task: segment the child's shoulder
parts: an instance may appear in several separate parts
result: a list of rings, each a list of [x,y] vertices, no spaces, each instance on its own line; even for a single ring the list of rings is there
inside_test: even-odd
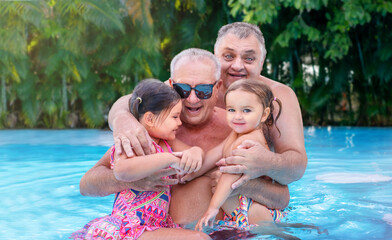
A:
[[[258,142],[262,143],[260,144],[265,144],[266,142],[265,138],[262,131],[258,129],[249,133],[242,135],[235,140],[232,146],[232,149],[234,149],[238,147],[244,140],[252,140]]]

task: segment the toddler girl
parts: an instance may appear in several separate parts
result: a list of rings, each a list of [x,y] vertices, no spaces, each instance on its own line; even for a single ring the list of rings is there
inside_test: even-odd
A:
[[[252,140],[261,144],[268,148],[268,144],[264,135],[264,131],[268,131],[268,127],[273,127],[279,117],[281,110],[281,104],[280,100],[274,97],[270,88],[266,85],[259,81],[253,80],[238,80],[229,87],[225,95],[226,113],[228,124],[233,130],[221,145],[208,153],[205,162],[200,171],[191,175],[200,175],[207,171],[215,166],[216,161],[222,157],[227,157],[231,155],[232,150],[236,149],[244,140]],[[213,196],[206,212],[196,225],[196,229],[202,230],[203,226],[208,225],[212,226],[213,222],[221,207],[225,211],[224,221],[218,221],[218,225],[248,229],[251,223],[256,223],[260,221],[267,221],[278,220],[284,215],[278,210],[271,210],[262,205],[253,202],[252,199],[242,195],[230,197],[232,184],[241,177],[237,174],[229,174],[223,173],[220,178]],[[274,108],[273,101],[279,105],[279,110],[275,121],[273,115]]]

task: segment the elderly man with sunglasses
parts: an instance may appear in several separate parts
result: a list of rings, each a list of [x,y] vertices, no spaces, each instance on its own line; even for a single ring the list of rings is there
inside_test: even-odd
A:
[[[271,87],[275,96],[279,97],[283,103],[283,110],[278,125],[281,132],[281,137],[272,129],[269,137],[276,153],[269,152],[264,146],[258,145],[253,142],[247,142],[243,144],[244,149],[235,150],[232,157],[219,161],[220,171],[225,172],[242,174],[240,180],[235,183],[233,194],[241,193],[270,208],[282,209],[287,206],[289,200],[288,187],[279,184],[288,184],[302,177],[305,170],[307,161],[303,137],[302,119],[297,98],[290,88],[260,75],[266,54],[263,37],[257,26],[244,23],[232,23],[221,28],[215,46],[215,54],[219,60],[222,76],[222,80],[218,80],[216,66],[213,59],[202,57],[196,59],[179,61],[178,67],[172,60],[171,71],[172,75],[169,81],[184,99],[183,110],[181,118],[183,125],[177,136],[181,140],[191,145],[198,145],[207,151],[217,145],[230,133],[225,120],[225,111],[217,106],[222,107],[224,92],[232,82],[242,78],[249,78],[262,81]],[[164,181],[159,177],[172,174],[169,169],[162,171],[149,178],[133,183],[120,183],[115,180],[105,160],[101,159],[82,179],[80,187],[81,193],[85,195],[108,195],[130,187],[142,190],[161,190],[164,185],[177,184],[176,180]],[[129,156],[150,153],[150,142],[145,131],[136,122],[130,120],[130,114],[126,107],[129,96],[124,96],[117,101],[109,115],[109,123],[114,132],[116,149],[122,150]],[[173,189],[173,196],[170,212],[175,220],[180,223],[187,223],[198,219],[207,207],[211,195],[209,178],[201,177],[183,185],[176,185]],[[259,176],[268,176],[273,179],[275,183],[264,179]],[[213,90],[211,97],[206,99],[209,95],[209,85]],[[216,181],[211,181],[212,187]],[[215,70],[215,75],[210,72]]]

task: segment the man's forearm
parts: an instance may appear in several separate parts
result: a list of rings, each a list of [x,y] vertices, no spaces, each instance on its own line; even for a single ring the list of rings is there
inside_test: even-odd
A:
[[[94,168],[93,172],[91,168],[82,178],[80,182],[80,193],[85,196],[105,196],[119,192],[125,189],[129,188],[128,183],[118,181],[114,176],[113,171],[104,166],[98,166]]]
[[[271,162],[275,164],[273,166],[270,170],[267,175],[271,178],[283,185],[287,185],[291,183],[300,179],[303,175],[305,171],[307,164],[307,158],[306,153],[300,153],[296,151],[287,151],[281,154],[277,153],[271,153],[274,155]]]
[[[115,118],[120,114],[123,113],[131,114],[130,113],[128,105],[129,100],[132,95],[130,93],[129,95],[123,96],[116,101],[112,106],[109,112],[108,117],[108,122],[109,126],[113,131],[113,126]]]
[[[278,183],[272,183],[272,181],[268,179],[261,178],[257,178],[249,181],[239,188],[239,194],[247,196],[251,198],[255,201],[269,208],[274,209],[283,209],[287,207],[289,203],[290,197],[289,190],[287,185],[282,185]]]

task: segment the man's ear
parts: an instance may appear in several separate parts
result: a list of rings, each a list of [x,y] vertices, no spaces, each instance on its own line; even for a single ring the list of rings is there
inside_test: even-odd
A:
[[[219,90],[223,83],[223,80],[221,79],[219,79],[216,85],[217,89]]]
[[[156,120],[155,115],[151,112],[146,112],[143,116],[143,121],[147,126],[151,128],[154,127],[155,122]]]
[[[266,107],[268,108],[265,108],[261,119],[261,122],[265,122],[268,118],[268,117],[270,114],[270,107]]]
[[[173,87],[173,82],[171,78],[170,77],[167,81],[167,82],[169,85],[169,86]]]

